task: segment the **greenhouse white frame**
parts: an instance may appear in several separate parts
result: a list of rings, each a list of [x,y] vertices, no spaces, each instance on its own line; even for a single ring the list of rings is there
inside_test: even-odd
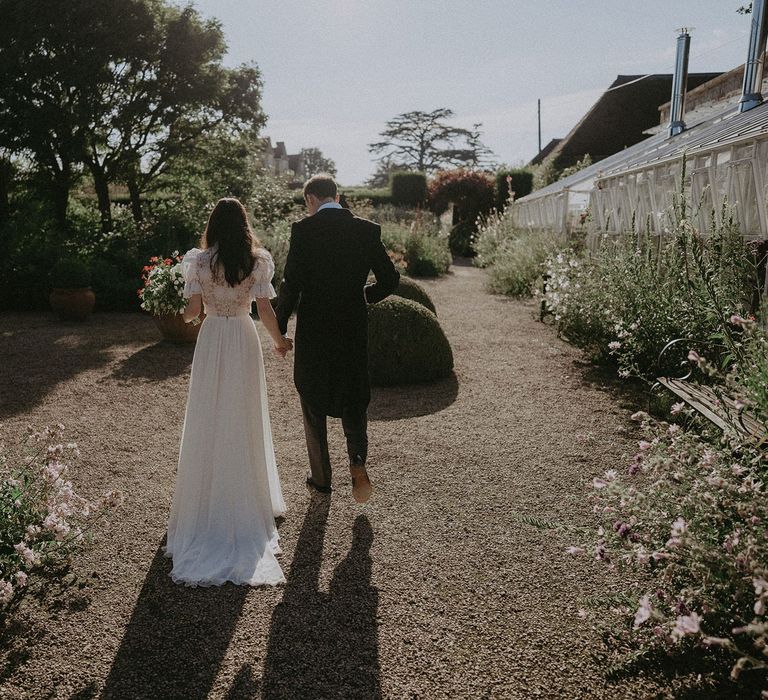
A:
[[[683,159],[686,163],[685,191],[695,215],[697,228],[705,234],[711,229],[713,209],[718,223],[726,202],[728,215],[733,216],[748,240],[768,240],[768,102],[739,113],[733,104],[714,117],[690,127],[674,137],[664,131],[512,203],[510,213],[516,226],[565,236],[582,225],[586,226],[589,244],[593,246],[601,234],[635,230],[662,236],[671,222],[674,191],[680,189]]]

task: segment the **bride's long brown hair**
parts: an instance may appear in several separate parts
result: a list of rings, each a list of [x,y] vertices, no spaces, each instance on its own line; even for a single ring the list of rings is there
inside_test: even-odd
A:
[[[211,270],[215,275],[218,263],[223,268],[224,276],[228,284],[234,287],[249,276],[259,255],[260,243],[250,226],[245,208],[239,200],[234,198],[222,198],[216,204],[210,215],[201,241],[203,249],[217,246],[217,250],[211,257]]]

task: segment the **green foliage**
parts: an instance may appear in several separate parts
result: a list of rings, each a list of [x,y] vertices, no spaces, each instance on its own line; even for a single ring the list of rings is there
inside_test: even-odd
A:
[[[256,132],[266,120],[261,108],[261,79],[256,66],[224,67],[223,62],[226,46],[219,22],[203,19],[192,6],[181,8],[165,3],[130,0],[116,4],[75,1],[57,5],[42,4],[32,12],[24,1],[9,0],[3,4],[4,21],[0,27],[0,60],[4,68],[0,77],[0,145],[15,154],[27,154],[45,176],[45,189],[54,203],[58,226],[65,227],[69,191],[84,169],[91,174],[98,195],[101,226],[105,233],[111,229],[108,183],[126,181],[138,206],[140,194],[151,189],[156,179],[167,169],[169,159],[194,145],[199,136],[224,127],[239,133]]]
[[[731,436],[715,445],[675,423],[655,421],[641,411],[632,417],[642,422],[644,437],[628,467],[613,468],[592,482],[591,505],[599,520],[599,528],[570,550],[576,556],[588,554],[617,572],[622,583],[628,576],[640,580],[628,603],[611,607],[614,616],[603,630],[616,649],[626,650],[632,658],[653,651],[685,655],[699,645],[720,649],[735,662],[730,678],[740,684],[742,672],[748,669],[768,669],[763,651],[768,640],[768,541],[764,535],[768,506],[763,484],[768,473],[766,453]]]
[[[344,194],[351,203],[354,200],[367,200],[373,207],[390,206],[394,204],[391,190],[387,187],[376,188],[354,187],[346,187],[340,189],[340,193]],[[303,198],[301,202],[303,205]]]
[[[534,292],[536,285],[540,282],[545,262],[557,249],[558,244],[554,236],[546,232],[525,231],[521,231],[503,241],[495,253],[493,265],[489,269],[488,287],[492,292],[515,297],[530,297]]]
[[[265,228],[270,228],[288,216],[294,209],[294,195],[285,179],[264,174],[254,182],[249,203],[256,225]]]
[[[336,176],[337,169],[334,161],[324,155],[320,149],[313,147],[311,148],[303,148],[300,152],[304,159],[305,172],[308,178],[320,173],[327,173]]]
[[[535,191],[555,182],[559,179],[559,171],[555,163],[555,157],[549,156],[536,167],[533,176],[533,190]]]
[[[91,283],[91,272],[90,268],[85,261],[77,258],[65,258],[57,261],[50,272],[49,278],[51,286],[55,288],[69,289],[73,289],[89,287]]]
[[[436,309],[429,295],[424,288],[414,281],[406,277],[401,277],[398,286],[394,293],[397,296],[415,301],[436,314]]]
[[[559,173],[557,178],[558,180],[563,179],[580,171],[591,165],[593,161],[590,154],[586,154],[583,158],[576,162],[574,165],[563,168]]]
[[[290,222],[285,220],[274,223],[274,225],[268,228],[256,228],[255,232],[262,245],[269,251],[273,258],[275,265],[274,284],[277,289],[282,280],[290,242]]]
[[[511,179],[511,191],[514,192],[515,199],[519,199],[525,196],[531,192],[533,188],[533,172],[529,169],[524,169],[501,170],[496,173],[495,180],[495,207],[497,211],[503,212],[506,207],[509,198],[510,188],[510,184],[509,180]]]
[[[49,296],[48,275],[60,253],[61,239],[60,231],[54,223],[51,209],[47,202],[42,202],[24,192],[14,199],[10,216],[0,227],[0,288],[4,292],[0,296],[0,310],[45,310],[49,308]]]
[[[604,239],[597,252],[583,259],[561,254],[548,262],[548,288],[543,300],[555,316],[559,332],[575,344],[588,350],[595,359],[617,362],[621,376],[633,376],[653,380],[657,371],[657,359],[664,346],[673,339],[686,338],[720,344],[724,327],[732,313],[746,314],[755,282],[755,263],[737,228],[730,223],[718,228],[705,238],[693,229],[688,218],[678,221],[671,238],[658,249],[658,240],[629,233]],[[668,353],[664,372],[675,372],[682,349],[677,353]]]
[[[406,171],[410,169],[401,163],[386,158],[378,161],[375,172],[365,181],[365,186],[371,188],[387,188],[389,185],[391,172]]]
[[[401,171],[391,173],[390,178],[390,188],[392,196],[392,203],[396,205],[417,207],[425,204],[427,197],[427,182],[426,175],[421,172],[407,172]]]
[[[453,368],[453,356],[449,343],[434,314],[417,302],[399,297],[391,297],[369,307],[369,371],[373,385],[390,385],[428,382],[449,376]]]
[[[487,215],[494,205],[494,182],[487,174],[478,171],[459,169],[439,172],[429,183],[429,204],[432,211],[439,215],[446,211],[452,202],[454,207],[454,226],[450,234],[449,242],[451,251],[456,255],[473,256],[472,237],[477,230],[477,218]]]
[[[46,576],[69,564],[74,553],[81,549],[98,519],[122,501],[122,494],[115,491],[106,493],[95,501],[86,500],[75,491],[71,478],[70,463],[80,455],[75,443],[60,444],[64,427],[60,424],[36,433],[30,427],[28,435],[6,442],[6,434],[0,442],[0,619],[37,583],[43,585]]]
[[[410,225],[393,222],[382,223],[382,239],[394,262],[403,272],[416,277],[433,277],[446,273],[452,262],[447,240],[434,222],[426,220],[422,217],[413,221]]]

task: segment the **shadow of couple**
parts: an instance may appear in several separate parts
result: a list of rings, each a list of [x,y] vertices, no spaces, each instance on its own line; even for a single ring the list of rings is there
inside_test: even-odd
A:
[[[281,602],[273,610],[263,671],[260,676],[252,663],[243,664],[224,696],[228,698],[379,698],[381,694],[377,631],[378,592],[371,584],[372,565],[370,551],[374,535],[368,518],[360,514],[354,522],[352,548],[335,570],[327,592],[318,590],[323,544],[330,502],[312,502],[304,519]],[[228,584],[213,588],[192,588],[175,585],[168,576],[170,562],[158,548],[101,694],[105,698],[206,698],[212,690],[250,588]],[[93,684],[75,695],[82,700],[99,694]]]

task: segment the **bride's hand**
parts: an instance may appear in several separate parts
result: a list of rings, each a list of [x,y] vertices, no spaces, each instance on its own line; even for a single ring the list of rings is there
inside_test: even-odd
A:
[[[274,345],[274,351],[275,353],[282,358],[286,357],[287,353],[293,349],[293,343],[291,339],[286,337],[282,337],[280,343]]]

